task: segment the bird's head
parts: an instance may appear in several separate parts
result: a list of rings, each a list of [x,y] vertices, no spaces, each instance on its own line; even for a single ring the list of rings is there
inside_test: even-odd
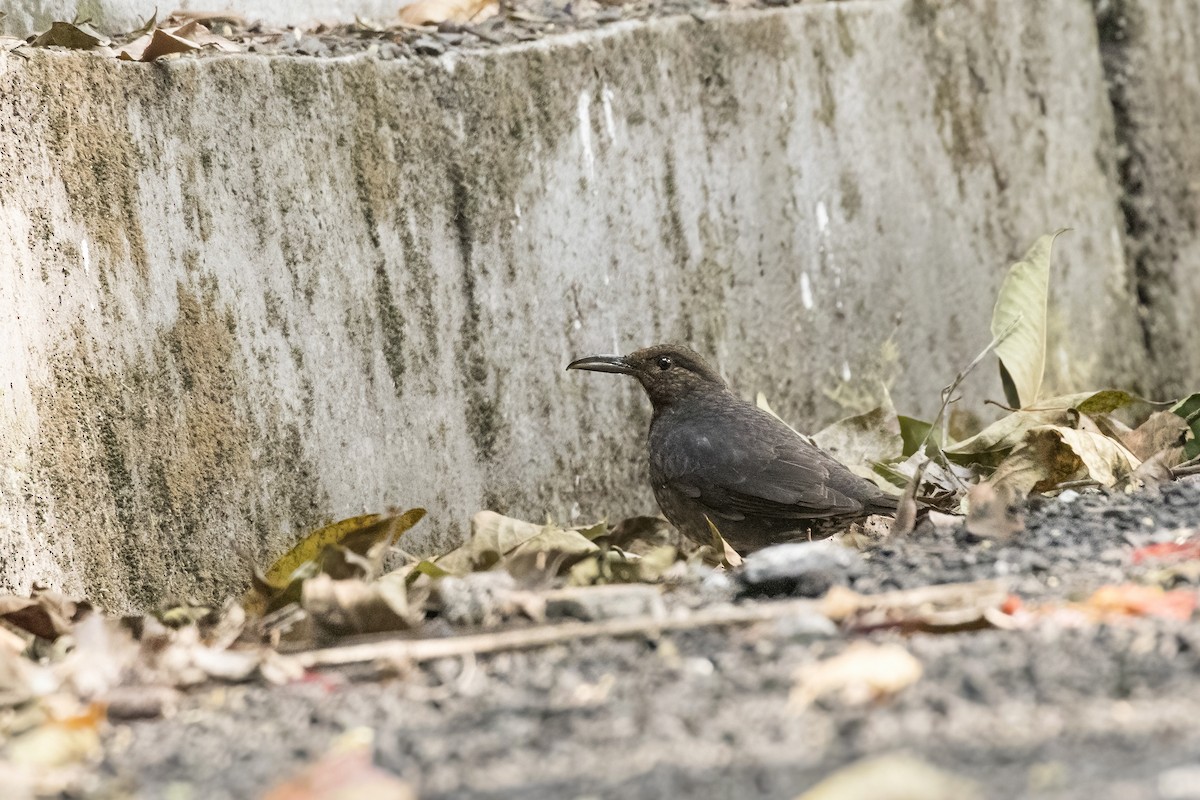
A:
[[[697,391],[726,390],[725,382],[697,353],[683,346],[663,344],[639,350],[624,356],[606,355],[590,356],[573,361],[566,368],[631,375],[640,382],[656,409],[664,408],[679,399]]]

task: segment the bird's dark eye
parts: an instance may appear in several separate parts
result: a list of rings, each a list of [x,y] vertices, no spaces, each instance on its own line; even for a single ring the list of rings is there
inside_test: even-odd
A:
[[[673,365],[672,359],[668,356],[661,356],[657,358],[656,363],[659,369],[663,371],[669,370]]]

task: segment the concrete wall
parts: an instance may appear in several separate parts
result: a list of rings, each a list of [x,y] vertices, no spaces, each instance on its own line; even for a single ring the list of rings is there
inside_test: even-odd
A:
[[[477,508],[563,520],[652,512],[641,455],[648,408],[637,389],[615,377],[562,372],[571,357],[679,339],[711,355],[743,394],[765,388],[780,411],[814,428],[874,377],[891,373],[902,410],[930,413],[941,386],[985,344],[993,296],[1006,265],[1043,232],[1070,225],[1057,255],[1054,380],[1074,388],[1151,379],[1124,238],[1114,130],[1092,7],[1086,0],[878,0],[625,24],[527,45],[409,62],[232,57],[143,65],[63,53],[0,58],[0,581],[7,589],[47,580],[115,607],[155,605],[168,597],[212,598],[243,586],[235,543],[268,560],[313,524],[390,504],[430,508],[414,550],[452,544]],[[991,367],[983,369],[970,402],[1001,395]]]
[[[1128,231],[1127,252],[1141,309],[1140,325],[1144,342],[1157,367],[1149,392],[1165,397],[1195,391],[1200,384],[1200,348],[1196,344],[1196,322],[1200,315],[1200,98],[1200,5],[1192,0],[1117,0],[1097,4],[1097,15],[1113,110],[1119,122],[1121,205]]]

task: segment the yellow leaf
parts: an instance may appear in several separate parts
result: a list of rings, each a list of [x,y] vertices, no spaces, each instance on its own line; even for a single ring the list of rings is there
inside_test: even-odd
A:
[[[712,536],[712,546],[721,560],[721,565],[728,569],[736,568],[741,565],[743,560],[740,554],[729,545],[711,519],[705,516],[706,522],[708,523]]]
[[[365,555],[370,548],[379,542],[396,540],[420,521],[427,514],[424,508],[414,508],[399,514],[369,514],[343,520],[310,533],[283,556],[273,563],[264,576],[268,583],[279,586],[289,580],[294,573],[308,562],[316,561],[327,546],[338,545],[359,555]]]

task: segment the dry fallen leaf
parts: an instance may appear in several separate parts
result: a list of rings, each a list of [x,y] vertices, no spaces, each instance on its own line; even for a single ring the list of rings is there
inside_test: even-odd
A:
[[[162,57],[196,50],[200,49],[200,45],[188,39],[174,34],[162,29],[157,29],[150,36],[150,40],[142,50],[138,60],[145,62],[152,62]]]
[[[1140,461],[1118,441],[1096,432],[1055,425],[1045,425],[1028,430],[1022,442],[998,466],[988,482],[998,489],[1005,487],[1021,498],[1032,492],[1047,492],[1067,481],[1090,480],[1100,485],[1111,487],[1128,476],[1140,465]]]
[[[892,695],[919,680],[923,671],[921,663],[902,646],[891,644],[879,645],[864,641],[856,641],[840,654],[814,663],[802,665],[793,674],[793,687],[789,696],[789,706],[796,711],[802,711],[815,701],[824,698],[834,696],[846,705],[863,705]]]
[[[407,630],[420,622],[421,610],[409,608],[405,575],[393,573],[371,583],[355,579],[336,580],[324,574],[309,579],[303,584],[301,605],[321,631],[337,635]]]
[[[1196,529],[1182,529],[1175,532],[1175,541],[1157,543],[1138,548],[1131,553],[1131,562],[1136,565],[1148,562],[1173,562],[1200,559],[1200,532]]]
[[[437,567],[451,574],[462,575],[472,571],[492,569],[497,566],[507,567],[511,561],[522,572],[527,572],[529,565],[525,562],[530,553],[561,554],[564,558],[556,559],[555,568],[565,568],[584,555],[599,551],[598,546],[592,541],[607,531],[605,523],[590,526],[564,529],[552,524],[541,525],[501,515],[491,511],[480,511],[472,519],[472,531],[470,539],[462,546],[437,558],[434,562]]]
[[[349,800],[353,798],[376,800],[416,800],[416,794],[407,784],[390,773],[375,766],[372,762],[372,746],[374,733],[369,727],[349,730],[336,740],[327,754],[294,777],[278,785],[264,794],[261,800]]]
[[[931,766],[911,756],[899,753],[862,759],[838,770],[798,797],[797,800],[972,800],[983,797],[981,789],[974,783]]]
[[[1138,458],[1144,461],[1169,448],[1182,447],[1185,437],[1190,430],[1187,421],[1171,411],[1160,411],[1153,414],[1137,428],[1121,437],[1124,445]],[[1182,460],[1182,450],[1179,456]]]
[[[822,613],[848,630],[859,631],[896,628],[905,631],[949,632],[992,626],[991,618],[1006,602],[1008,594],[1003,584],[997,581],[979,581],[970,583],[935,585],[892,593],[885,596],[863,595],[841,586],[833,586],[820,603]]]
[[[721,566],[727,569],[734,569],[740,566],[743,562],[741,555],[729,545],[711,519],[706,516],[712,538],[711,547],[715,552]]]
[[[401,22],[406,25],[418,27],[441,24],[447,22],[463,24],[481,22],[494,16],[499,12],[499,3],[495,0],[419,0],[401,8],[399,15]]]
[[[52,23],[51,28],[34,39],[31,46],[40,47],[57,46],[72,49],[80,49],[85,50],[109,45],[110,40],[86,24],[74,24],[60,21]]]
[[[35,585],[30,597],[0,596],[0,619],[11,625],[50,641],[70,632],[73,623],[81,619],[91,611],[91,604],[81,601],[74,601],[55,591]]]
[[[1198,604],[1195,591],[1181,590],[1164,591],[1161,587],[1132,584],[1101,587],[1086,601],[1085,607],[1103,617],[1120,616],[1134,616],[1157,617],[1186,621],[1190,619]]]

